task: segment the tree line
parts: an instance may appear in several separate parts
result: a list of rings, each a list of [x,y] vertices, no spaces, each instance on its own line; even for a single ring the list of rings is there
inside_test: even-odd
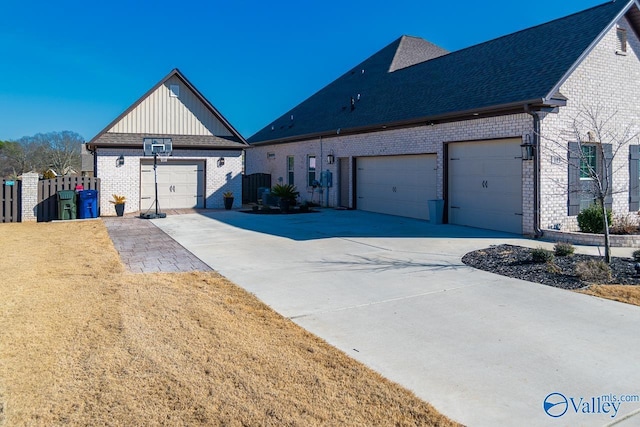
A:
[[[39,133],[32,136],[26,136],[13,141],[0,141],[0,174],[5,178],[9,177],[16,178],[26,172],[37,172],[44,175],[50,169],[61,175],[67,174],[73,171],[80,173],[81,167],[81,145],[85,140],[78,134],[71,131],[61,131],[59,132]]]

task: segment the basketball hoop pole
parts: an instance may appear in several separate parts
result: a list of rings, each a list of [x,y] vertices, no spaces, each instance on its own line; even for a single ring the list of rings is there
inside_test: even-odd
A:
[[[158,193],[157,172],[157,152],[154,152],[154,175],[155,195],[155,212],[157,218],[159,213],[158,208]]]
[[[165,218],[167,214],[159,212],[158,201],[158,193],[157,170],[157,162],[158,152],[153,153],[154,158],[154,162],[153,166],[154,172],[154,178],[155,200],[154,202],[155,206],[155,214],[151,214],[147,213],[141,214],[140,217],[146,219]]]

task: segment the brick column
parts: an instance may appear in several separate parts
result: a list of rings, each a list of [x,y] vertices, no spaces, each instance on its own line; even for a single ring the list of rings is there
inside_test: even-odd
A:
[[[31,172],[30,173],[26,173],[21,176],[22,186],[21,192],[22,194],[22,201],[21,218],[22,222],[37,221],[38,188],[39,174]]]

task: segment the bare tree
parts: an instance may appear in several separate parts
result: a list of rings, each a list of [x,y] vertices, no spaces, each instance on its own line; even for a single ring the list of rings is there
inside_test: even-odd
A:
[[[601,208],[604,222],[604,236],[605,262],[611,263],[610,234],[607,213],[607,207],[612,204],[613,194],[629,190],[628,184],[617,183],[617,188],[613,186],[613,177],[616,171],[629,166],[624,162],[615,162],[615,160],[632,141],[637,138],[639,133],[632,123],[621,126],[616,121],[619,112],[607,113],[602,106],[592,107],[583,107],[572,119],[570,128],[567,133],[572,140],[568,141],[564,138],[545,138],[553,143],[551,149],[557,159],[565,159],[568,149],[568,157],[567,162],[570,174],[580,178],[572,182],[571,178],[568,183],[569,209],[573,208],[571,199],[579,200],[580,196],[585,194]],[[574,204],[575,211],[569,214],[577,214],[580,206]]]
[[[37,134],[34,138],[40,139],[44,143],[48,145],[48,160],[49,166],[60,174],[67,174],[72,169],[79,172],[81,168],[81,144],[85,142],[80,135],[74,132],[66,131],[61,132],[53,132],[45,134]]]
[[[33,171],[40,171],[46,165],[47,149],[46,145],[30,141],[20,141],[5,141],[0,150],[0,164],[2,168],[3,176],[11,176],[15,177],[21,175],[26,172]]]
[[[61,174],[67,174],[72,170],[79,171],[81,167],[81,145],[84,141],[82,137],[75,132],[64,131],[60,132],[51,132],[44,134],[38,134],[21,138],[15,141],[6,141],[0,147],[0,165],[1,171],[5,176],[10,174],[17,176],[30,171],[35,171],[43,173],[50,168]]]

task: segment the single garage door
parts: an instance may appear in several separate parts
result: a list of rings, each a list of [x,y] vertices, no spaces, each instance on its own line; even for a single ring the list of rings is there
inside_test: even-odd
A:
[[[448,207],[449,223],[521,234],[523,229],[522,224],[522,164],[520,139],[510,139],[508,140],[499,140],[452,143],[448,144]]]
[[[202,161],[191,161],[169,160],[165,162],[158,162],[157,167],[158,195],[159,209],[190,208],[204,208],[204,193],[204,165]],[[145,161],[141,165],[141,195],[140,208],[143,212],[151,208],[155,199],[153,163]]]
[[[357,208],[362,210],[429,220],[428,200],[436,198],[437,166],[435,153],[427,155],[414,155],[361,157],[357,158],[356,163],[357,168],[356,181]]]

